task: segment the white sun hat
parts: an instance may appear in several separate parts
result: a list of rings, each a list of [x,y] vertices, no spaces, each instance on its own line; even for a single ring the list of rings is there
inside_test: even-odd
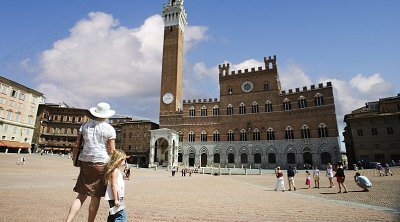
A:
[[[97,104],[97,107],[94,107],[90,108],[90,113],[94,116],[100,118],[108,118],[114,115],[115,113],[115,111],[110,109],[110,105],[109,104],[104,102],[101,102]]]

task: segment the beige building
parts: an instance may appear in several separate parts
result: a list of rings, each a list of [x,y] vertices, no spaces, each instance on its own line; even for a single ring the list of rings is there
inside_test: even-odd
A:
[[[43,94],[11,80],[0,76],[0,146],[0,150],[4,152],[31,152],[31,144],[35,126],[36,116],[39,104],[44,101]]]
[[[345,115],[344,120],[346,123],[345,132],[343,133],[346,147],[349,164],[349,166],[360,161],[364,162],[366,167],[369,167],[368,163],[372,162],[389,163],[393,160],[397,163],[400,159],[400,94],[396,96],[379,99],[379,101],[365,103],[367,105],[353,111],[349,114]]]
[[[36,127],[34,137],[32,142],[35,148],[34,152],[42,152],[64,154],[69,154],[74,146],[80,128],[83,123],[87,122],[90,116],[91,116],[88,110],[84,109],[69,107],[65,104],[53,104],[48,103],[44,104],[40,104],[37,114]]]
[[[160,129],[152,130],[150,145],[149,166],[158,165],[212,166],[221,167],[273,168],[279,165],[283,167],[294,165],[301,167],[308,165],[316,165],[323,168],[329,163],[338,162],[341,158],[333,92],[333,88],[331,82],[285,90],[281,89],[276,56],[264,57],[264,67],[252,67],[242,70],[230,70],[230,64],[223,64],[219,66],[219,79],[220,97],[183,100],[182,96],[183,60],[183,41],[187,15],[183,5],[183,0],[169,0],[162,10],[162,16],[164,20],[164,36],[160,104]]]
[[[150,142],[151,130],[158,129],[158,124],[154,123],[149,120],[132,120],[123,124],[122,124],[120,129],[121,133],[120,146],[126,153],[129,157],[128,162],[132,164],[137,164],[141,167],[147,167],[149,162],[149,146]]]

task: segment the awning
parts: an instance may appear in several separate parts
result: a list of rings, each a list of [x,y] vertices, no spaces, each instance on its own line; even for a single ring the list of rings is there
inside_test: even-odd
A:
[[[27,143],[23,143],[16,141],[0,140],[0,146],[5,146],[9,148],[31,148],[31,145]]]

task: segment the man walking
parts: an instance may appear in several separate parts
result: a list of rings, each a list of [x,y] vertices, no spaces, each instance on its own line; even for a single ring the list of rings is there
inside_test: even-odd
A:
[[[288,180],[289,186],[289,191],[291,191],[291,190],[292,185],[295,192],[296,190],[296,189],[294,181],[295,171],[292,167],[293,166],[289,166],[288,170],[287,171]]]

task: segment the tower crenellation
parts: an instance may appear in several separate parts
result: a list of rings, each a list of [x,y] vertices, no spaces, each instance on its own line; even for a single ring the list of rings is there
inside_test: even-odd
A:
[[[297,93],[301,92],[305,92],[311,90],[316,90],[316,89],[315,85],[312,85],[308,88],[307,86],[303,86],[303,90],[301,91],[300,92],[300,88],[295,88],[295,90],[291,89],[288,89],[288,91],[284,90],[281,91],[281,95],[285,95]],[[332,83],[330,82],[326,82],[326,83],[325,87],[323,83],[318,83],[318,89],[327,88],[332,87]]]
[[[230,65],[228,62],[227,64],[223,64],[218,66],[219,68],[219,75],[222,76],[229,75],[229,71]]]
[[[265,68],[268,70],[275,69],[277,68],[276,61],[276,55],[274,55],[273,58],[270,56],[267,58],[268,57],[264,57]]]

